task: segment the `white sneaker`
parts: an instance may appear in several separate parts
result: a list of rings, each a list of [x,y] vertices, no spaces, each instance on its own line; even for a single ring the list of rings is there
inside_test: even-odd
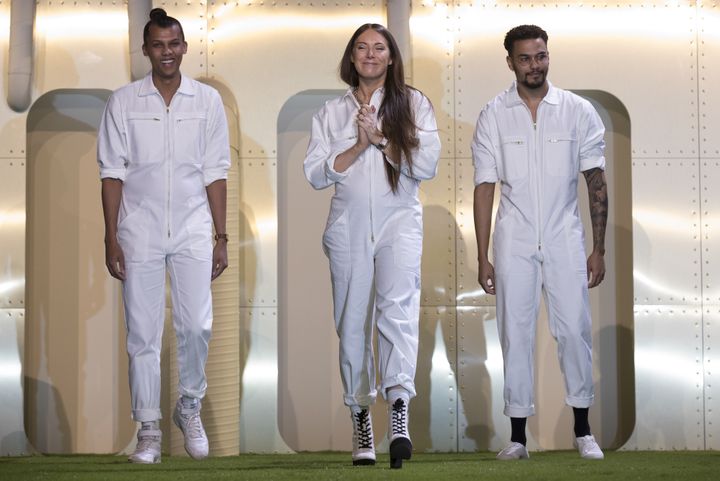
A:
[[[593,435],[588,435],[581,437],[576,437],[575,442],[576,446],[582,458],[586,459],[599,460],[604,459],[604,455]]]
[[[516,460],[529,459],[529,454],[526,446],[520,443],[516,442],[512,442],[499,452],[496,457],[499,460]]]
[[[390,462],[391,468],[396,469],[402,468],[403,459],[410,459],[412,451],[412,442],[411,444],[408,428],[409,420],[408,403],[402,398],[398,398],[389,408],[389,426],[388,436],[390,443]]]
[[[134,452],[128,457],[128,461],[132,463],[145,464],[156,464],[161,462],[161,436],[162,434],[160,430],[140,430],[137,434],[138,442]]]
[[[188,409],[183,407],[181,399],[178,399],[173,415],[173,420],[177,427],[182,431],[184,438],[184,446],[186,451],[193,459],[200,460],[208,457],[209,447],[209,443],[200,416],[200,403],[198,400],[198,405],[196,409]]]
[[[353,435],[352,442],[353,446],[352,457],[353,465],[375,465],[376,459],[371,415],[368,407],[363,407],[355,412],[351,412],[351,417],[353,424]]]

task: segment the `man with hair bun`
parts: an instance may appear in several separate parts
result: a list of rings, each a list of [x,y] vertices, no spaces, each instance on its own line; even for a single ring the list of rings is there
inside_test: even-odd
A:
[[[98,133],[98,151],[105,225],[106,265],[111,275],[121,281],[125,311],[132,416],[140,425],[137,447],[128,460],[134,463],[159,463],[161,459],[160,357],[165,305],[165,276],[169,272],[174,326],[177,339],[178,385],[179,394],[172,420],[183,431],[186,452],[196,460],[208,456],[209,444],[200,417],[201,401],[206,391],[205,367],[213,317],[210,284],[227,267],[226,200],[226,181],[230,158],[227,123],[221,98],[217,91],[180,73],[180,65],[187,48],[181,24],[162,9],[154,8],[144,30],[143,54],[150,59],[152,70],[146,77],[119,89],[108,100]]]
[[[541,291],[544,296],[551,333],[558,343],[558,356],[566,387],[565,403],[573,408],[575,442],[582,459],[603,459],[603,454],[590,430],[587,413],[593,401],[591,322],[588,289],[600,285],[605,275],[604,242],[608,203],[605,177],[604,126],[596,111],[588,101],[570,92],[555,87],[546,79],[549,68],[548,37],[544,30],[534,25],[522,25],[509,30],[504,41],[507,65],[517,78],[512,86],[489,102],[479,115],[472,146],[475,175],[474,210],[479,262],[479,281],[485,292],[496,296],[497,322],[504,363],[504,413],[511,418],[511,443],[496,456],[502,460],[528,459],[525,429],[527,417],[535,414],[533,364],[536,325]],[[580,171],[585,176],[589,192],[593,237],[593,252],[585,259],[583,226],[578,214],[577,185]],[[495,182],[501,183],[501,197],[494,228],[493,247],[494,267],[488,260],[488,250]]]

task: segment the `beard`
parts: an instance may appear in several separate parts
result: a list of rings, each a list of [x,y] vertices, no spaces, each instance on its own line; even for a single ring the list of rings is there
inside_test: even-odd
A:
[[[523,86],[529,89],[537,89],[542,87],[545,85],[547,74],[547,69],[526,74],[521,82]],[[536,73],[538,75],[532,75]]]

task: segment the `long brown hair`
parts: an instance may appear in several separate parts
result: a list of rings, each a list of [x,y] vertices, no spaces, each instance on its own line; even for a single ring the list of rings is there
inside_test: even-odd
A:
[[[351,57],[356,40],[365,30],[372,29],[381,34],[386,39],[390,52],[392,63],[388,66],[384,86],[384,97],[378,112],[378,119],[382,119],[382,133],[396,151],[403,155],[411,173],[413,164],[412,150],[418,147],[419,143],[412,105],[412,87],[405,84],[403,64],[400,52],[395,40],[389,31],[382,25],[369,23],[361,26],[357,29],[350,39],[341,60],[339,69],[341,79],[351,87],[355,88],[359,86],[359,76]],[[397,192],[400,174],[389,162],[385,162],[387,178],[393,192]]]

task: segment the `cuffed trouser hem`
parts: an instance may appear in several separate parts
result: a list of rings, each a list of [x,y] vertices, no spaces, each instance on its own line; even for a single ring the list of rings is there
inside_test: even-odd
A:
[[[199,390],[192,390],[184,389],[178,386],[178,393],[179,397],[184,396],[189,398],[202,399],[204,398],[207,389]]]
[[[591,407],[594,401],[594,396],[585,398],[577,397],[567,396],[565,400],[566,404],[569,406],[577,408],[587,408]]]
[[[354,395],[356,396],[345,394],[343,397],[344,404],[349,407],[354,406],[369,406],[375,403],[377,393],[374,391],[373,393],[366,395]]]
[[[520,418],[524,418],[532,416],[535,414],[535,409],[534,405],[530,407],[525,407],[505,405],[504,411],[503,411],[506,416],[511,417]]]
[[[161,411],[160,409],[138,409],[132,411],[132,416],[135,421],[140,422],[147,422],[154,421],[158,420],[162,418]]]
[[[417,395],[416,394],[414,383],[414,380],[407,375],[403,374],[399,374],[383,380],[380,387],[380,391],[384,399],[388,400],[388,389],[397,386],[399,386],[407,392],[410,400]]]

